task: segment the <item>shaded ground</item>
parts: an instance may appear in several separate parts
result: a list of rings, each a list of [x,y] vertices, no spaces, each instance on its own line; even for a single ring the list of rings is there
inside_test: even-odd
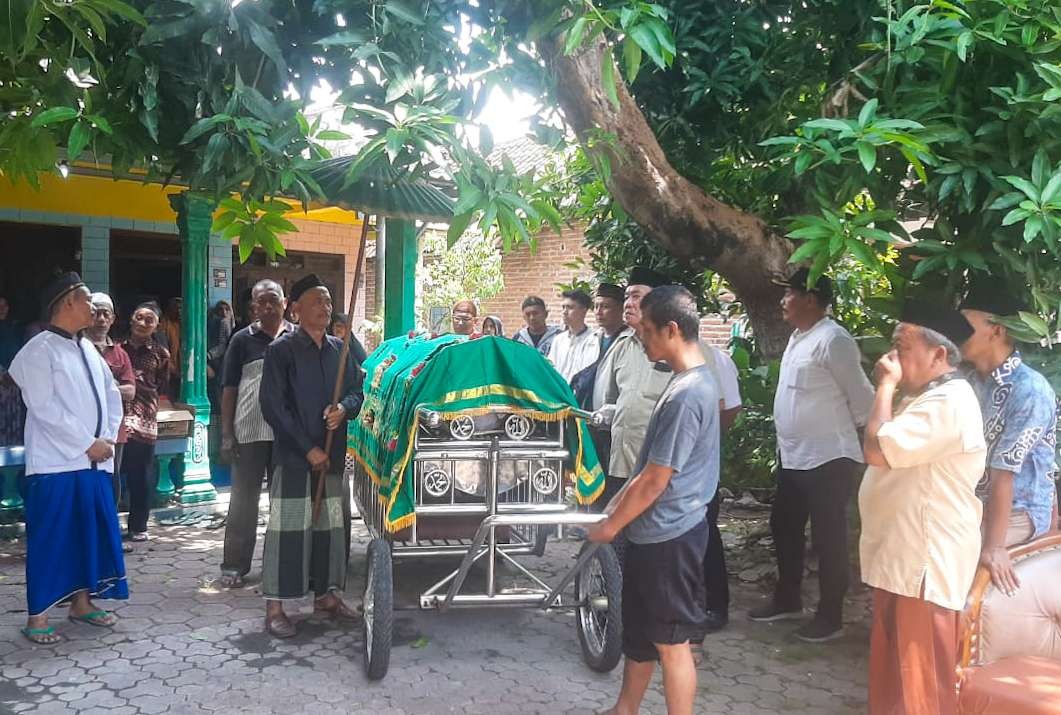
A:
[[[53,611],[53,621],[68,640],[52,647],[32,646],[17,633],[25,618],[23,542],[0,542],[0,712],[55,713],[205,713],[217,711],[247,713],[592,713],[610,705],[618,689],[619,672],[597,675],[582,664],[572,614],[521,610],[457,611],[445,614],[404,611],[397,614],[397,631],[389,676],[381,683],[368,683],[361,672],[361,627],[340,628],[310,615],[311,604],[303,603],[298,638],[283,643],[262,633],[263,604],[253,584],[228,592],[215,587],[223,531],[184,526],[155,526],[152,541],[127,557],[132,599],[113,606],[122,620],[113,632],[65,621],[65,608]],[[762,625],[744,621],[743,615],[769,584],[770,572],[765,510],[732,506],[723,513],[722,526],[728,548],[734,602],[731,627],[706,639],[699,674],[698,713],[859,713],[865,710],[866,594],[855,592],[848,610],[849,629],[843,640],[824,646],[809,646],[790,638],[796,624]],[[527,560],[548,574],[557,574],[570,563],[579,545],[565,541],[551,546],[546,558]],[[359,592],[363,583],[363,551],[355,541],[349,590]],[[646,701],[645,713],[665,712],[658,677]],[[415,573],[400,577],[403,599],[414,598]]]

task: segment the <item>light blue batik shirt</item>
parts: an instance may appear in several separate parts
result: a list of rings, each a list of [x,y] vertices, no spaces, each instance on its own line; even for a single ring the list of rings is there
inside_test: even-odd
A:
[[[983,413],[986,442],[988,446],[987,468],[1013,472],[1013,509],[1027,511],[1035,528],[1035,536],[1043,534],[1049,527],[1055,496],[1056,458],[1057,398],[1048,381],[1041,374],[1024,364],[1019,352],[1015,352],[987,378],[975,376],[974,384]],[[988,493],[987,474],[976,490],[985,500]]]

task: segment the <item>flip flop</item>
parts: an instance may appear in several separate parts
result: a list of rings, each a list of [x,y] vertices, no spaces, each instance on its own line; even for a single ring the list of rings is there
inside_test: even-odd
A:
[[[58,643],[62,641],[63,637],[57,634],[53,626],[48,626],[43,628],[35,628],[23,627],[20,631],[25,638],[31,642],[38,645],[50,645]]]
[[[118,620],[117,616],[112,612],[101,610],[97,610],[80,616],[72,614],[68,616],[69,621],[85,623],[93,626],[110,628],[117,624]]]

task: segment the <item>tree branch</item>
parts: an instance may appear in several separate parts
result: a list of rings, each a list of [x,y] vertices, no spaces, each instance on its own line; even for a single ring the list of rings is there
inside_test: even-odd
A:
[[[719,201],[680,175],[668,161],[651,128],[622,81],[617,82],[618,108],[611,102],[604,88],[601,67],[603,54],[610,51],[602,38],[568,56],[563,53],[563,38],[555,35],[542,40],[538,47],[555,81],[555,94],[567,121],[587,151],[604,152],[612,170],[607,187],[616,200],[650,236],[675,257],[718,272],[727,280],[745,305],[764,355],[780,355],[790,330],[781,320],[778,305],[782,290],[770,280],[788,269],[787,261],[792,249],[787,241],[771,231],[765,221]],[[596,142],[593,150],[586,145],[601,132],[613,138],[614,144]],[[617,68],[613,76],[621,77]]]

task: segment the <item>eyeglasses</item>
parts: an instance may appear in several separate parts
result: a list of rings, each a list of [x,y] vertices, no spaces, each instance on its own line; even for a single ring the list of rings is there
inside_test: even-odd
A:
[[[458,323],[468,323],[473,321],[474,317],[466,315],[453,314],[452,318],[453,322]]]

